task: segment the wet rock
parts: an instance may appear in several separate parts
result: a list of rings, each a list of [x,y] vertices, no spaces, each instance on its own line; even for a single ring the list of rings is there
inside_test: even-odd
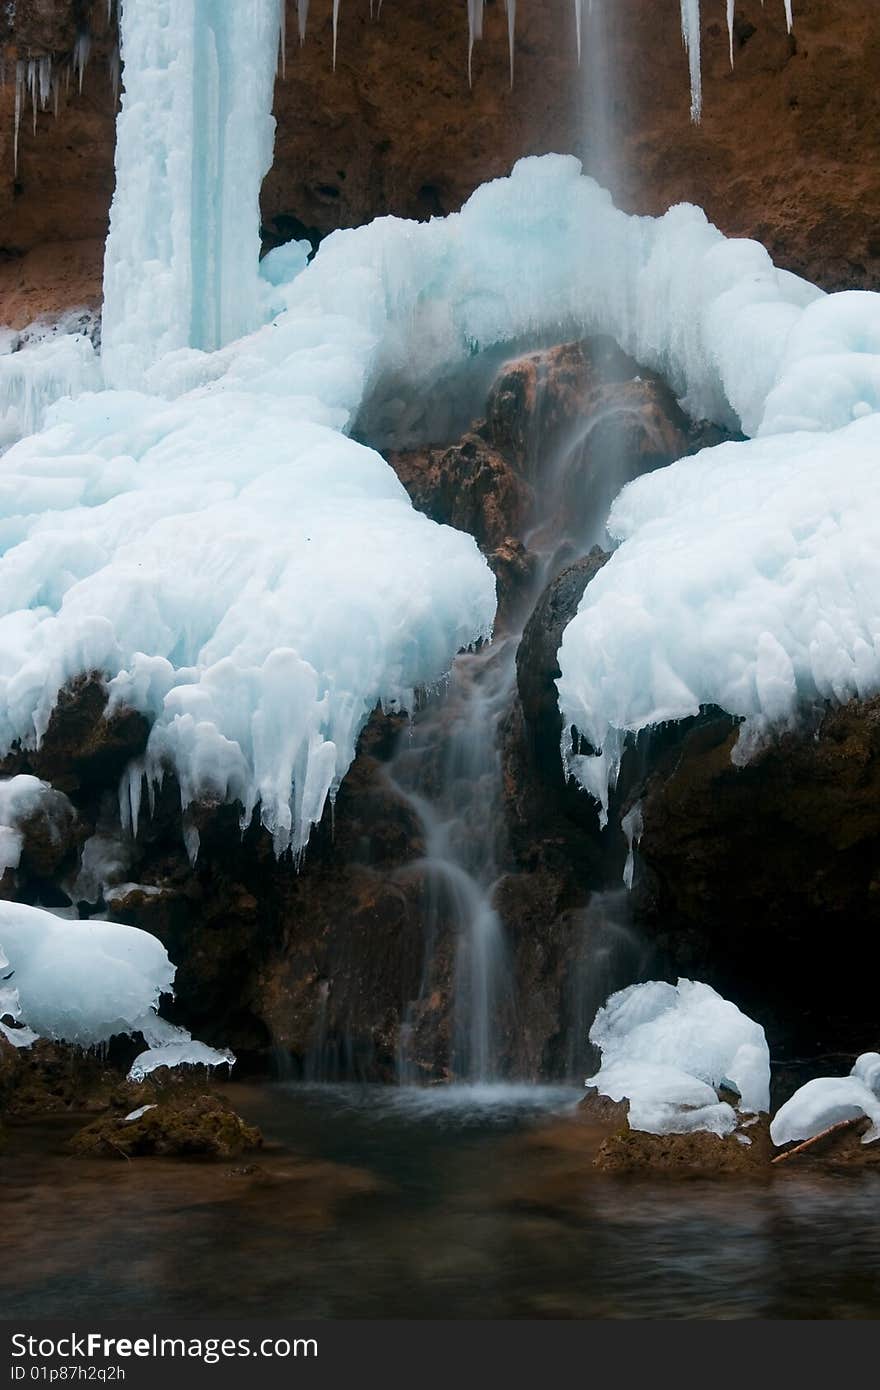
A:
[[[125,1116],[112,1113],[101,1117],[77,1133],[70,1141],[70,1151],[79,1157],[192,1156],[229,1159],[261,1147],[262,1137],[258,1129],[248,1124],[216,1095],[189,1095],[156,1103],[148,1101]]]
[[[458,443],[446,449],[393,453],[388,459],[406,488],[415,506],[436,521],[450,525],[473,535],[484,552],[496,549],[512,538],[520,535],[531,505],[531,491],[509,460],[477,433],[469,433]]]
[[[770,1173],[771,1148],[767,1124],[763,1120],[745,1130],[739,1131],[750,1143],[739,1142],[735,1134],[722,1138],[704,1131],[688,1134],[654,1135],[622,1127],[603,1141],[593,1162],[593,1167],[604,1174],[662,1175],[709,1178],[752,1177],[767,1177]]]
[[[880,960],[880,698],[828,711],[817,726],[781,736],[743,768],[730,761],[737,733],[729,717],[710,714],[663,746],[671,731],[643,750],[651,769],[642,792],[643,829],[635,884],[640,923],[652,936],[670,972],[707,980],[765,1026],[774,1056],[809,1058],[827,1052],[864,1050],[878,1021],[875,983]]]
[[[628,1126],[629,1102],[625,1100],[616,1102],[609,1097],[601,1094],[595,1087],[588,1087],[578,1106],[579,1117],[587,1121],[609,1126],[616,1130]]]
[[[632,473],[642,472],[688,452],[688,422],[667,387],[653,374],[643,370],[609,338],[597,337],[584,342],[571,342],[527,353],[505,364],[488,394],[485,432],[496,448],[506,452],[527,475],[539,471],[561,450],[582,446],[583,474],[589,474],[592,458],[606,452],[611,437],[616,451],[633,462]]]
[[[74,867],[79,849],[86,835],[86,829],[80,822],[74,807],[64,794],[47,785],[28,800],[33,808],[26,816],[13,810],[11,829],[19,836],[20,847],[18,864],[0,876],[0,898],[26,895],[34,890],[36,884],[47,885],[52,893],[52,880],[59,880]]]
[[[11,1118],[25,1118],[76,1111],[95,1111],[103,1108],[120,1085],[124,1073],[92,1053],[42,1038],[27,1048],[14,1048],[0,1037],[0,1108]]]
[[[14,748],[0,763],[0,772],[5,776],[24,771],[48,781],[58,790],[71,794],[86,786],[105,787],[115,784],[129,760],[144,752],[149,732],[148,720],[138,712],[123,708],[107,713],[108,697],[105,680],[99,673],[91,673],[72,680],[59,693],[46,730],[37,749]]]
[[[537,766],[561,780],[562,774],[559,752],[562,726],[556,682],[561,673],[558,661],[558,652],[564,630],[576,614],[586,587],[611,556],[596,546],[589,553],[567,566],[551,580],[539,598],[525,627],[517,651],[516,661],[518,694]]]

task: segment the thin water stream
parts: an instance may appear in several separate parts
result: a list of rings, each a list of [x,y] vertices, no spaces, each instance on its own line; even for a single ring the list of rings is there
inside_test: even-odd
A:
[[[610,386],[593,412],[578,421],[548,450],[539,380],[523,472],[534,480],[534,507],[524,541],[536,563],[531,591],[514,614],[506,614],[493,642],[478,652],[459,655],[446,687],[432,695],[403,736],[388,773],[397,791],[405,795],[423,824],[425,857],[407,870],[424,876],[424,962],[420,995],[411,1002],[401,1030],[398,1075],[403,1084],[418,1080],[414,1043],[417,1021],[437,983],[436,953],[446,949],[450,932],[454,943],[453,1010],[448,1072],[455,1080],[488,1081],[510,1075],[509,1049],[505,1059],[503,1042],[517,1027],[516,981],[495,890],[511,864],[505,833],[503,771],[498,733],[515,697],[517,651],[526,619],[543,588],[563,567],[598,545],[611,546],[605,523],[614,497],[640,466],[626,446],[634,424],[645,419],[622,392]],[[571,1008],[561,1023],[565,1038],[563,1053],[573,1069],[585,1059],[587,1029],[612,980],[615,987],[637,978],[636,952],[628,926],[625,895],[600,894],[588,916],[576,967],[579,979],[569,991]],[[594,370],[602,383],[603,353],[596,351]],[[602,938],[593,958],[591,944]]]

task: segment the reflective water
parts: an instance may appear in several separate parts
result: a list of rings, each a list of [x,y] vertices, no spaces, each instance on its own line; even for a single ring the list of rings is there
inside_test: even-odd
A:
[[[575,1092],[557,1088],[461,1087],[426,1091],[236,1086],[229,1089],[237,1108],[263,1126],[270,1145],[252,1160],[209,1165],[158,1160],[87,1162],[64,1157],[62,1144],[74,1121],[14,1131],[0,1189],[5,1256],[0,1271],[2,1316],[283,1315],[305,1317],[569,1318],[684,1317],[860,1318],[880,1315],[880,1174],[823,1178],[783,1171],[773,1182],[623,1180],[597,1177],[589,1162],[597,1137],[571,1123]]]

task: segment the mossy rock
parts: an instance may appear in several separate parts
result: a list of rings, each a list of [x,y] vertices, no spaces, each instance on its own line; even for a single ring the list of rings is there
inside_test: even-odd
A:
[[[262,1135],[257,1128],[249,1125],[218,1096],[201,1094],[147,1104],[134,1120],[114,1112],[103,1116],[78,1132],[69,1143],[70,1152],[80,1157],[193,1156],[228,1159],[262,1146]]]
[[[723,1138],[703,1131],[686,1134],[656,1135],[624,1128],[604,1140],[594,1160],[596,1169],[607,1173],[644,1175],[658,1173],[691,1177],[769,1176],[772,1149],[766,1120],[762,1119],[748,1128]],[[750,1142],[742,1142],[737,1133]]]

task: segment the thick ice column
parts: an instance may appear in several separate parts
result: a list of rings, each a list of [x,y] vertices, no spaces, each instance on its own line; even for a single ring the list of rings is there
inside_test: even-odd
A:
[[[103,358],[107,383],[115,387],[141,385],[145,371],[166,352],[186,346],[212,350],[254,328],[260,320],[259,241],[259,191],[272,157],[275,124],[271,114],[280,25],[279,0],[125,0],[121,18],[124,92],[117,128],[116,183],[104,268]]]

